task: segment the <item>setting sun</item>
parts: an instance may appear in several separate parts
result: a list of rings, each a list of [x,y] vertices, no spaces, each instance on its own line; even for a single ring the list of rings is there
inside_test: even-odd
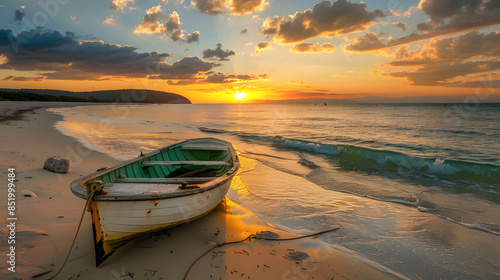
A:
[[[238,92],[234,94],[234,98],[239,99],[237,100],[241,100],[245,98],[246,96],[247,98],[247,94],[243,92]]]

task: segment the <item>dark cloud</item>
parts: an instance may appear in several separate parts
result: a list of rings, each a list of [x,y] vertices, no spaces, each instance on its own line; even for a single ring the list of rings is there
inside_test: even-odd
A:
[[[200,33],[199,31],[195,31],[191,34],[186,35],[186,43],[190,43],[197,42],[199,41],[199,37]]]
[[[232,0],[230,3],[230,9],[232,14],[247,14],[255,12],[263,9],[267,3],[266,4],[266,0]]]
[[[424,12],[430,16],[432,20],[436,20],[439,21],[453,16],[461,12],[462,8],[471,11],[472,11],[477,9],[482,1],[480,0],[422,0],[419,4],[419,8],[421,8]]]
[[[206,78],[204,82],[211,83],[233,83],[246,81],[259,80],[267,80],[268,78],[269,77],[265,74],[261,75],[236,75],[232,74],[226,75],[222,73],[215,73],[210,75]]]
[[[217,48],[213,50],[211,49],[207,49],[202,51],[204,60],[205,59],[210,59],[217,58],[221,61],[229,60],[228,57],[236,55],[234,51],[230,50],[222,50],[222,44],[218,43],[220,44],[217,44]]]
[[[488,61],[480,61],[460,62],[433,64],[429,64],[415,70],[398,72],[386,72],[381,74],[390,77],[406,78],[413,85],[431,86],[442,85],[449,85],[453,83],[453,78],[462,77],[471,74],[488,72],[500,69],[500,60],[492,60]]]
[[[22,81],[41,81],[45,78],[41,76],[30,77],[26,77],[10,75],[6,77],[2,80]]]
[[[22,21],[25,15],[24,11],[19,10],[21,9],[16,9],[14,17],[15,17],[14,20],[17,21]]]
[[[402,47],[396,55],[399,60],[387,63],[388,66],[405,66],[414,65],[433,64],[458,60],[464,60],[477,57],[492,58],[500,58],[500,33],[494,32],[487,34],[482,34],[476,31],[453,38],[448,38],[431,41],[427,43],[418,51],[407,51],[407,48]]]
[[[500,0],[422,0],[418,6],[431,18],[425,22],[417,24],[417,30],[408,35],[393,39],[383,44],[379,44],[379,41],[374,44],[364,44],[363,46],[351,47],[357,51],[370,51],[425,40],[445,35],[461,32],[475,30],[486,27],[500,24]]]
[[[202,84],[209,83],[216,84],[220,84],[235,83],[252,81],[267,80],[268,76],[266,74],[258,75],[242,75],[228,74],[228,75],[221,73],[214,73],[210,71],[212,73],[205,73],[205,76],[198,76],[191,78],[176,80],[169,80],[167,81],[169,85],[181,85]]]
[[[149,53],[138,53],[134,47],[108,44],[101,42],[86,41],[79,43],[69,36],[65,36],[56,31],[44,33],[38,33],[38,31],[31,31],[30,33],[24,32],[15,37],[21,42],[18,46],[18,52],[14,52],[12,47],[10,46],[0,48],[0,52],[7,58],[7,62],[1,65],[0,68],[17,70],[64,71],[79,71],[101,73],[129,76],[144,75],[146,67],[152,67],[163,63],[164,59],[170,56],[170,54],[153,52]],[[22,41],[23,37],[30,39]]]
[[[278,16],[274,16],[271,20],[271,18],[267,18],[264,21],[261,32],[264,35],[273,35],[277,34],[281,23],[283,20],[283,18]]]
[[[414,85],[436,85],[460,87],[469,87],[476,84],[481,83],[485,76],[492,75],[491,71],[495,71],[500,68],[500,33],[496,32],[492,32],[488,34],[483,34],[473,31],[454,38],[448,38],[433,40],[427,43],[419,51],[409,51],[407,46],[402,46],[393,54],[398,60],[388,62],[383,66],[421,66],[418,68],[410,71],[394,72],[384,72],[382,76],[406,78]]]
[[[179,25],[181,24],[179,15],[178,14],[175,10],[174,13],[173,11],[165,24],[165,25],[167,32],[172,33],[179,29]]]
[[[122,46],[105,43],[101,41],[90,41],[78,42],[71,33],[64,35],[56,31],[49,31],[33,30],[23,32],[16,36],[9,30],[0,30],[0,54],[6,58],[6,62],[0,65],[1,69],[25,71],[42,71],[55,73],[59,72],[78,73],[93,73],[100,76],[113,76],[144,77],[148,75],[147,69],[155,69],[168,64],[163,61],[171,54],[154,52],[148,53],[139,53],[136,48],[129,46]],[[11,41],[16,44],[11,45]]]
[[[372,32],[360,37],[356,37],[350,40],[356,41],[355,42],[357,43],[346,46],[345,50],[353,52],[360,51],[365,51],[368,46],[373,49],[382,48],[384,45],[382,41],[383,39],[382,37],[378,37],[376,33]]]
[[[140,53],[133,46],[123,46],[105,43],[101,41],[87,41],[77,42],[74,34],[68,33],[64,35],[56,31],[33,30],[14,35],[12,31],[0,29],[0,55],[6,60],[0,65],[0,69],[36,72],[40,74],[35,77],[19,77],[11,75],[4,78],[4,80],[19,81],[31,81],[47,79],[70,80],[104,80],[114,78],[144,78],[165,80],[170,84],[180,85],[198,83],[230,83],[247,80],[261,80],[268,77],[264,75],[225,75],[218,72],[216,76],[213,69],[221,64],[204,61],[197,57],[186,57],[172,64],[165,62],[166,58],[170,57],[169,53],[152,52],[148,53]],[[15,49],[11,42],[16,44]]]
[[[211,15],[216,15],[220,14],[225,13],[225,10],[226,0],[194,0],[190,3],[201,11],[200,12]]]
[[[184,31],[181,29],[176,29],[171,33],[170,37],[174,42],[181,41],[183,41],[184,37]]]
[[[410,27],[405,23],[403,22],[398,22],[396,23],[391,23],[395,26],[399,28],[404,31]]]
[[[500,79],[496,80],[473,81],[461,81],[449,83],[443,86],[450,87],[455,87],[474,88],[479,89],[483,88],[492,90],[493,89],[500,88]]]
[[[255,49],[255,55],[261,54],[259,53],[263,50],[269,49],[272,49],[272,46],[270,42],[262,42],[258,43]]]
[[[292,43],[304,41],[311,38],[336,34],[346,34],[359,31],[364,30],[377,18],[386,16],[388,14],[378,10],[372,12],[366,11],[366,4],[362,2],[358,4],[348,2],[345,0],[338,0],[331,4],[328,0],[314,5],[312,10],[308,9],[303,12],[297,12],[294,16],[268,18],[264,21],[263,28],[261,32],[266,35],[275,35],[275,38],[282,43]]]
[[[296,45],[293,47],[292,52],[301,53],[310,53],[329,52],[333,52],[335,48],[335,46],[329,43],[319,44],[307,43],[304,43]]]
[[[202,13],[211,15],[215,15],[222,14],[228,11],[232,14],[247,14],[262,10],[268,3],[264,0],[192,0],[191,5],[197,8]]]
[[[197,80],[205,78],[203,75],[210,71],[215,67],[221,65],[211,62],[207,62],[203,61],[197,57],[186,57],[170,65],[163,65],[158,69],[159,75],[152,75],[148,78],[157,79],[176,80],[180,79]]]

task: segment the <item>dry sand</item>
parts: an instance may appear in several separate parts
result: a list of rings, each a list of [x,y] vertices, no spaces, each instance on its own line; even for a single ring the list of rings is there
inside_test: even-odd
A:
[[[53,124],[62,118],[49,112],[43,108],[63,106],[74,106],[83,104],[20,102],[0,102],[0,114],[10,110],[10,114],[22,109],[40,108],[25,112],[23,120],[12,119],[0,122],[2,132],[0,140],[0,165],[4,185],[0,190],[0,205],[6,210],[1,212],[0,247],[2,254],[2,263],[6,264],[8,251],[7,204],[7,168],[15,168],[16,180],[16,265],[14,273],[7,270],[5,264],[0,274],[0,279],[30,279],[33,275],[53,271],[36,279],[47,279],[58,270],[67,254],[75,233],[85,202],[71,193],[69,186],[72,181],[99,168],[116,164],[116,160],[102,153],[87,150],[73,138],[64,135],[55,129]],[[202,254],[216,244],[243,239],[256,232],[271,231],[283,238],[296,236],[280,230],[262,222],[250,212],[227,199],[206,217],[132,242],[124,246],[99,267],[95,267],[90,219],[87,213],[68,262],[56,279],[183,279],[190,265]],[[387,275],[335,249],[316,239],[309,237],[291,241],[271,241],[257,240],[220,247],[211,251],[192,267],[187,279],[385,279]],[[49,156],[62,156],[71,159],[71,167],[69,173],[62,175],[43,170],[43,164]]]

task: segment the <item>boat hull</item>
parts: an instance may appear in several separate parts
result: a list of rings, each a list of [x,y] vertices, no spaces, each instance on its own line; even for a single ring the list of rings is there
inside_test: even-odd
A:
[[[230,143],[213,138],[202,138],[189,140],[171,145],[111,167],[103,169],[73,182],[70,188],[75,195],[88,200],[88,209],[91,214],[95,246],[96,265],[98,266],[118,248],[133,239],[158,231],[197,219],[209,213],[222,201],[230,186],[232,180],[239,168],[238,156]]]
[[[102,232],[94,232],[96,240],[101,240],[109,245],[111,249],[115,249],[133,239],[139,236],[161,230],[194,220],[207,214],[215,208],[223,199],[231,183],[231,179],[210,190],[203,192],[187,196],[176,197],[165,199],[133,201],[93,201],[91,206],[98,214],[93,220],[94,230]]]

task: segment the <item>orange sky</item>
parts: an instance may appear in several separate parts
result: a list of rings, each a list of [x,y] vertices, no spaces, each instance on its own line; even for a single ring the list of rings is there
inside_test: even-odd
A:
[[[70,2],[60,6],[44,20],[40,15],[47,12],[26,1],[11,1],[0,9],[0,66],[1,88],[29,88],[83,91],[108,89],[141,88],[173,92],[186,96],[194,103],[227,103],[269,100],[316,98],[336,99],[372,96],[392,97],[415,96],[449,96],[474,94],[480,91],[495,95],[500,84],[500,34],[497,27],[500,22],[500,9],[487,0],[474,5],[441,2],[437,0],[356,2],[343,0],[331,1],[288,1],[244,0],[239,4],[224,0],[159,3],[155,1],[137,3],[130,0],[85,4]],[[247,96],[239,101],[234,97],[236,92],[244,92]]]

